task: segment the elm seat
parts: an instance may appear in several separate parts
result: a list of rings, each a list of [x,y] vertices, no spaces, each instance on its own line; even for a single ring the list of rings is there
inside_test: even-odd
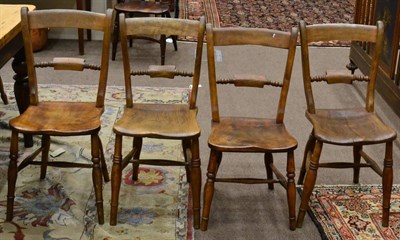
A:
[[[100,118],[104,110],[104,98],[106,90],[109,61],[109,51],[112,26],[113,10],[108,9],[106,14],[77,10],[60,9],[42,10],[37,10],[29,12],[27,8],[21,8],[21,22],[29,81],[30,104],[24,113],[10,120],[11,135],[10,160],[8,171],[7,211],[6,220],[12,222],[17,176],[19,171],[30,165],[41,165],[40,179],[45,179],[48,166],[57,167],[92,168],[92,176],[87,176],[93,183],[99,225],[104,223],[103,199],[102,195],[103,177],[105,182],[109,181],[107,166],[104,158],[103,149],[99,133],[101,126]],[[95,49],[103,52],[97,63],[86,63],[84,59],[67,56],[58,56],[51,60],[39,62],[37,55],[33,53],[31,30],[39,28],[66,28],[94,30],[102,34],[102,49]],[[93,70],[98,74],[92,74],[90,79],[94,78],[98,86],[96,97],[90,102],[57,102],[57,98],[53,102],[39,101],[40,89],[38,82],[45,73],[36,70],[38,68],[51,68],[55,71],[73,71],[77,78],[83,76],[82,71],[87,70]],[[87,134],[91,144],[92,163],[79,163],[71,161],[48,161],[48,158],[52,136],[75,137]],[[19,155],[18,134],[41,135],[41,146],[30,154]],[[41,161],[34,160],[41,152]],[[59,78],[64,78],[65,75],[60,74]],[[51,53],[64,54],[57,51]],[[59,39],[61,45],[63,40]],[[67,81],[70,79],[62,79]]]
[[[130,136],[149,136],[157,138],[179,139],[185,137],[195,137],[200,135],[200,128],[197,123],[196,118],[197,114],[197,110],[193,109],[188,109],[186,105],[182,104],[136,104],[131,108],[126,108],[122,117],[114,124],[114,132]],[[168,128],[166,128],[159,122],[168,122]]]
[[[351,109],[316,109],[316,114],[305,113],[308,119],[314,127],[314,134],[315,138],[323,142],[340,145],[367,144],[372,144],[383,143],[389,140],[396,140],[396,132],[382,121],[376,113],[372,112],[368,112],[363,108],[353,108]]]
[[[80,135],[86,135],[99,130],[101,126],[100,118],[103,112],[103,108],[96,108],[94,102],[40,102],[38,105],[29,107],[24,114],[18,116],[10,121],[10,126],[22,133],[36,132],[38,134],[45,134],[58,135],[60,136],[73,134]],[[60,121],[60,111],[62,114],[63,121]]]
[[[387,227],[389,223],[389,216],[391,192],[393,181],[393,141],[397,138],[397,133],[380,119],[374,111],[374,97],[380,58],[383,47],[384,31],[383,23],[379,20],[375,26],[356,24],[324,24],[306,25],[304,21],[299,21],[300,31],[303,81],[307,105],[306,117],[312,125],[312,130],[305,148],[298,184],[304,184],[302,198],[297,220],[297,227],[302,227],[309,200],[313,190],[316,180],[318,168],[353,168],[353,183],[359,183],[360,168],[372,168],[382,179],[383,198],[382,211],[382,226]],[[329,70],[319,75],[314,72],[312,76],[310,60],[313,56],[309,52],[309,45],[314,42],[331,40],[358,41],[369,48],[371,58],[371,62],[368,74],[355,74],[345,70]],[[330,109],[318,108],[313,96],[318,94],[321,88],[334,84],[351,85],[356,82],[367,82],[366,87],[360,84],[360,88],[365,87],[365,107],[348,107],[344,106]],[[320,162],[321,151],[324,144],[329,144],[353,147],[353,162],[343,161],[335,159],[330,162]],[[373,158],[363,150],[363,145],[385,144],[385,151],[383,171]],[[320,88],[313,88],[315,84],[324,85]],[[319,105],[323,102],[321,98]]]
[[[286,189],[289,218],[289,228],[295,231],[295,206],[296,196],[294,176],[295,172],[294,151],[297,147],[297,140],[287,131],[283,122],[295,53],[298,32],[295,27],[289,32],[277,31],[268,29],[246,28],[214,28],[208,23],[206,32],[207,40],[207,53],[212,119],[211,132],[208,139],[208,145],[210,149],[209,161],[207,171],[207,180],[204,187],[204,197],[201,230],[207,230],[214,190],[216,182],[255,184],[268,184],[268,188],[272,190],[275,183],[279,183]],[[272,49],[283,52],[283,59],[281,64],[284,70],[275,72],[283,79],[279,81],[269,81],[266,76],[245,72],[250,70],[237,68],[233,77],[223,76],[230,74],[220,70],[227,65],[234,63],[236,59],[227,58],[220,62],[216,61],[215,53],[217,48],[224,54],[225,45],[231,49],[247,45],[255,47],[261,52],[267,49]],[[220,110],[228,101],[233,104],[246,101],[246,104],[256,107],[265,104],[266,101],[260,103],[242,99],[223,99],[224,91],[234,87],[238,91],[247,88],[254,88],[254,95],[262,96],[268,101],[274,101],[273,97],[268,98],[264,88],[276,92],[279,99],[275,118],[243,116],[241,111],[235,116],[224,116]],[[242,155],[250,153],[263,153],[266,172],[266,177],[258,178],[251,176],[247,178],[241,178],[234,176],[230,178],[216,176],[223,160],[223,154],[228,152]],[[274,164],[273,153],[286,153],[286,177]],[[251,160],[244,157],[242,161],[247,161],[251,167]],[[254,61],[253,56],[246,56],[249,61]],[[234,162],[226,160],[226,165]]]
[[[234,117],[221,117],[219,122],[212,123],[212,131],[208,140],[208,144],[219,151],[228,151],[253,152],[265,152],[265,149],[269,149],[272,152],[278,152],[290,149],[295,149],[297,146],[297,141],[286,129],[284,124],[278,123],[273,119],[254,118]],[[259,140],[263,138],[263,142]]]

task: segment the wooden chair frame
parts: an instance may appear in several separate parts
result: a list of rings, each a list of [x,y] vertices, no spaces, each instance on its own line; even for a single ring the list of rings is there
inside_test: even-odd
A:
[[[18,172],[29,165],[41,165],[40,179],[45,179],[47,166],[92,168],[92,176],[95,193],[98,218],[99,224],[104,224],[102,190],[102,176],[105,181],[109,181],[107,168],[104,157],[101,141],[98,135],[101,127],[100,117],[104,109],[104,104],[107,81],[109,58],[109,51],[113,14],[113,10],[109,9],[105,14],[76,10],[57,9],[49,10],[39,10],[28,12],[28,8],[21,8],[21,24],[28,72],[29,84],[30,104],[26,111],[10,121],[11,131],[10,161],[8,171],[7,221],[11,221],[13,217],[13,212],[15,189]],[[30,30],[38,28],[71,28],[96,30],[104,33],[102,49],[101,66],[86,64],[84,60],[79,58],[55,58],[50,62],[36,62],[33,53]],[[39,91],[36,71],[37,67],[52,67],[56,70],[69,70],[80,71],[87,69],[99,71],[98,93],[95,102],[47,102],[39,101]],[[85,164],[56,161],[48,162],[51,136],[79,136],[89,134],[91,141],[92,164]],[[43,136],[41,146],[30,155],[22,159],[18,152],[18,137],[19,133]],[[33,161],[41,152],[42,154],[41,161]]]
[[[289,214],[289,229],[295,230],[295,206],[296,196],[294,176],[295,172],[294,151],[297,147],[297,141],[287,131],[283,122],[288,92],[294,60],[298,32],[296,27],[289,32],[285,32],[266,29],[236,28],[214,28],[207,23],[207,52],[212,118],[212,127],[208,142],[210,149],[210,155],[208,167],[207,178],[204,189],[204,202],[201,226],[201,230],[207,230],[209,217],[215,182],[225,182],[251,184],[267,183],[269,189],[274,189],[274,183],[280,183],[287,191]],[[287,49],[286,64],[283,75],[282,82],[276,82],[268,80],[263,76],[253,75],[244,75],[236,76],[231,79],[217,79],[215,60],[215,46],[234,46],[237,45],[255,45],[270,48]],[[276,115],[274,119],[260,118],[232,117],[220,116],[217,89],[217,84],[232,84],[236,87],[249,87],[262,88],[266,86],[280,87],[280,95]],[[218,178],[217,173],[222,160],[223,152],[246,153],[263,153],[267,175],[267,179],[251,178]],[[273,163],[273,153],[287,153],[287,179]],[[278,179],[273,179],[275,174]]]
[[[353,183],[359,183],[360,168],[370,167],[382,177],[383,193],[383,207],[382,226],[388,227],[390,200],[393,178],[393,163],[392,154],[393,142],[396,137],[396,132],[391,128],[385,125],[374,112],[374,95],[380,56],[383,45],[383,23],[379,20],[376,26],[356,24],[324,24],[306,25],[304,21],[299,22],[300,27],[302,62],[304,87],[307,104],[306,115],[312,124],[313,128],[305,148],[298,184],[304,184],[301,203],[297,220],[297,227],[301,227],[312,191],[314,187],[319,167],[334,168],[353,168]],[[352,74],[348,71],[329,71],[323,76],[311,76],[309,56],[309,43],[328,40],[357,41],[374,44],[370,69],[368,76]],[[367,81],[368,83],[364,108],[340,109],[317,109],[314,100],[312,83],[319,82],[325,82],[329,84],[351,84],[355,81]],[[354,162],[332,162],[320,163],[320,156],[323,144],[329,144],[345,146],[352,146]],[[363,149],[363,145],[386,143],[383,172],[376,163]],[[365,159],[365,163],[360,163],[361,159]],[[360,127],[361,123],[367,127]]]
[[[201,176],[199,146],[200,129],[196,120],[197,112],[196,102],[199,83],[205,24],[204,17],[199,21],[179,19],[146,17],[146,18],[125,18],[124,14],[119,14],[121,46],[123,57],[126,97],[126,105],[124,114],[116,123],[113,130],[116,135],[112,172],[112,189],[110,225],[116,225],[122,170],[131,162],[133,167],[133,180],[137,180],[139,164],[174,166],[185,166],[187,177],[192,189],[193,202],[194,228],[199,228],[200,222],[200,204]],[[194,36],[198,38],[193,72],[180,71],[171,65],[163,65],[151,66],[146,70],[133,71],[129,60],[128,41],[131,36],[148,35],[161,35]],[[179,76],[192,78],[190,95],[188,104],[146,104],[134,103],[132,97],[132,82],[137,75],[144,75],[161,81],[165,81]],[[166,159],[140,159],[143,138],[151,138],[181,140],[185,162]],[[122,141],[124,136],[133,137],[133,148],[126,156],[122,157]],[[163,118],[158,117],[161,111]]]

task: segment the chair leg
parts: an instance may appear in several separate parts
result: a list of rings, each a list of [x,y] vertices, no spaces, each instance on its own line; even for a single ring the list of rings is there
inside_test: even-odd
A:
[[[134,137],[133,142],[133,149],[135,149],[135,151],[133,155],[132,168],[132,179],[133,181],[137,181],[138,179],[139,170],[140,156],[143,140],[141,137]]]
[[[160,39],[160,43],[161,57],[161,65],[164,65],[165,64],[165,60],[166,44],[166,37],[165,35],[161,35]]]
[[[177,51],[178,51],[178,45],[176,41],[177,41],[178,37],[179,36],[173,35],[170,37],[172,38],[172,42],[174,45],[174,50]],[[171,18],[171,14],[168,12],[166,12],[164,17]]]
[[[290,230],[295,230],[296,228],[296,193],[295,174],[295,170],[294,151],[289,151],[287,157],[287,197],[289,213],[289,226]]]
[[[78,29],[78,39],[79,49],[79,53],[80,55],[84,55],[84,33],[83,29]]]
[[[307,169],[307,161],[308,163],[312,156],[312,152],[314,151],[315,143],[314,133],[312,132],[309,136],[309,138],[306,144],[305,150],[304,153],[303,160],[297,184],[302,185],[303,185],[304,179]]]
[[[353,149],[354,169],[353,167],[353,182],[354,184],[358,184],[359,182],[360,168],[361,154],[360,154],[362,150],[362,146],[354,146]]]
[[[0,78],[0,92],[1,98],[4,104],[7,105],[8,103],[8,99],[4,89],[3,83],[1,77]]]
[[[18,171],[17,163],[18,161],[18,134],[17,132],[13,130],[12,133],[11,137],[10,150],[10,160],[8,170],[8,185],[7,202],[7,206],[6,221],[12,221],[13,215],[14,200],[15,194],[15,189]]]
[[[100,136],[99,138],[99,142],[100,146],[99,153],[100,151],[100,160],[102,172],[103,178],[106,183],[110,181],[109,175],[108,172],[107,165],[105,160],[103,147]]]
[[[79,53],[80,55],[84,55],[84,30],[82,29],[78,29],[78,39]],[[83,4],[84,4],[82,0],[78,1],[76,1],[76,8],[79,10],[84,10],[84,8]]]
[[[117,223],[117,218],[118,206],[120,189],[122,177],[122,135],[116,134],[115,143],[113,162],[111,177],[111,198],[110,209],[111,207],[110,216],[110,225],[114,227]]]
[[[191,184],[193,200],[193,224],[195,229],[199,229],[200,227],[200,209],[201,185],[202,181],[201,177],[201,170],[200,165],[201,165],[199,149],[199,140],[197,137],[192,139],[191,151],[192,155],[191,162]]]
[[[112,60],[115,60],[116,56],[117,47],[119,39],[119,12],[116,12],[114,24],[114,27],[112,39]]]
[[[320,156],[323,144],[323,143],[317,140],[311,160],[309,168],[306,175],[303,191],[302,198],[299,210],[297,221],[297,228],[301,228],[302,226],[305,215],[308,208],[308,203],[314,187],[315,185]]]
[[[50,136],[46,135],[43,135],[42,138],[42,142],[41,144],[43,149],[42,150],[41,170],[40,179],[44,179],[46,177],[48,158],[49,154],[50,142]]]
[[[190,183],[191,182],[191,178],[190,163],[187,161],[190,159],[192,159],[191,152],[191,148],[190,150],[191,145],[191,141],[186,139],[184,140],[182,140],[182,146],[185,163],[186,163],[185,168],[187,181]]]
[[[172,39],[175,52],[176,51],[178,50],[177,43],[177,37],[178,36],[174,35],[170,37],[172,37]]]
[[[222,160],[222,157],[223,153],[221,152],[217,152],[217,166],[216,170],[215,175],[217,174]]]
[[[175,52],[176,51],[178,50],[177,45],[177,37],[178,36],[175,35],[171,36],[173,42],[174,48]],[[165,15],[165,17],[170,18],[171,18],[171,16],[169,12],[168,11]]]
[[[355,70],[358,68],[356,64],[351,60],[350,61],[346,66],[347,69],[351,71],[351,74],[354,74]]]
[[[384,162],[383,177],[382,181],[383,195],[383,204],[382,225],[384,227],[388,227],[389,225],[389,220],[390,204],[391,194],[393,183],[393,157],[392,159],[393,151],[393,142],[391,141],[386,143],[385,156]]]
[[[265,153],[264,158],[265,168],[266,166],[267,178],[269,180],[273,180],[273,171],[271,167],[271,166],[273,163],[273,157],[271,153]],[[274,188],[274,183],[272,182],[270,183],[268,183],[268,188],[271,190],[275,189]]]
[[[100,165],[101,165],[100,160],[100,155],[99,151],[100,147],[100,143],[99,138],[97,134],[92,134],[91,137],[91,150],[93,166],[92,173],[92,179],[94,187],[95,193],[96,204],[98,216],[98,220],[99,224],[104,224],[104,212],[103,208],[102,187],[103,189],[102,182],[102,173]]]
[[[86,11],[90,11],[92,10],[91,5],[91,0],[85,0],[85,9]],[[87,29],[87,40],[90,41],[92,40],[91,30],[89,29]]]
[[[206,231],[208,226],[208,222],[210,213],[211,204],[213,199],[214,191],[214,184],[215,182],[217,169],[218,161],[219,156],[222,156],[216,151],[211,149],[207,172],[207,180],[204,187],[203,209],[202,216],[201,229],[202,231]]]

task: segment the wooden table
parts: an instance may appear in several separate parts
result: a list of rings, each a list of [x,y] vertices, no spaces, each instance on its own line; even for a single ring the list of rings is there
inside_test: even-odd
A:
[[[15,73],[14,78],[15,81],[14,86],[14,91],[18,107],[20,113],[24,112],[29,105],[28,83],[27,72],[25,61],[25,56],[21,31],[21,24],[20,11],[21,7],[25,6],[29,8],[29,10],[34,10],[36,6],[32,5],[6,4],[0,4],[0,14],[1,18],[0,23],[0,69],[12,58],[14,58],[12,62],[12,67]],[[31,147],[33,144],[32,136],[24,136],[24,141],[25,147]]]

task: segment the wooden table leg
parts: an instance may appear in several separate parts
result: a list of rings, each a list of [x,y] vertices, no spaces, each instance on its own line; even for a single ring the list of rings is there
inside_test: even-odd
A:
[[[25,60],[25,55],[24,48],[21,48],[14,57],[12,64],[12,68],[16,74],[13,77],[15,81],[14,86],[14,91],[16,100],[18,107],[20,113],[23,113],[28,107],[30,103],[29,96],[29,92],[27,72],[27,68]],[[32,135],[24,135],[24,147],[33,147],[33,139]]]

